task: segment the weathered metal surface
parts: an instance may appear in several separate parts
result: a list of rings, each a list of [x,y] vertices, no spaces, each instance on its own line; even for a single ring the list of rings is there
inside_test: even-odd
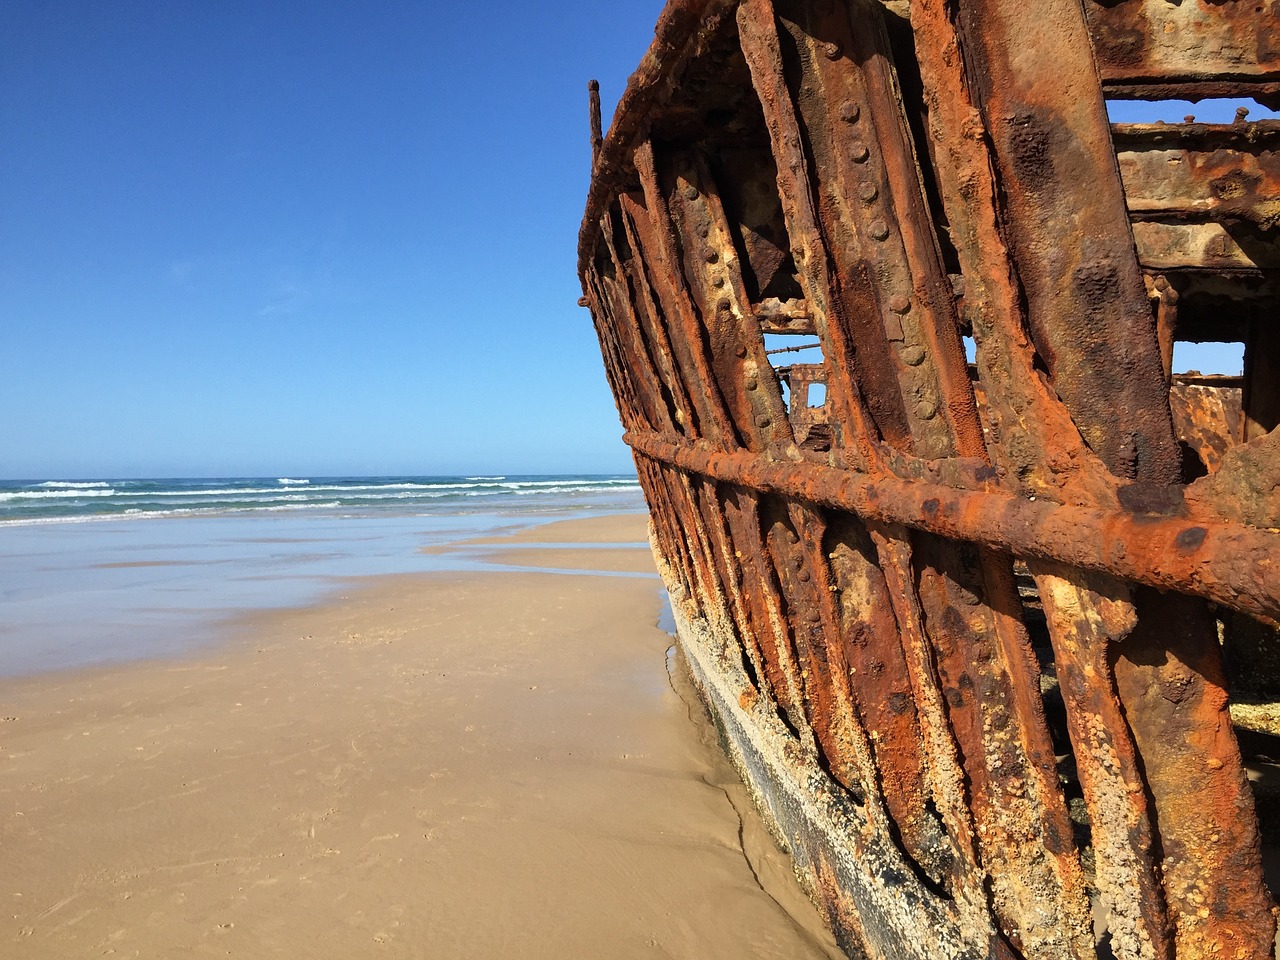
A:
[[[1280,7],[1275,0],[1251,0],[1243,3],[1232,0],[1086,0],[1084,5],[1088,15],[1098,67],[1109,95],[1151,99],[1198,99],[1211,96],[1254,96],[1273,102],[1280,89]]]
[[[1275,909],[1262,875],[1258,826],[1228,711],[1221,634],[1233,676],[1280,619],[1280,174],[1277,124],[1109,126],[1102,95],[1272,96],[1279,80],[1273,3],[1059,0],[884,3],[874,0],[678,0],[670,5],[601,145],[593,138],[593,179],[580,241],[579,271],[652,517],[654,550],[677,607],[682,642],[735,760],[852,957],[1273,957]],[[1245,342],[1245,376],[1230,382],[1171,370],[1177,340]]]

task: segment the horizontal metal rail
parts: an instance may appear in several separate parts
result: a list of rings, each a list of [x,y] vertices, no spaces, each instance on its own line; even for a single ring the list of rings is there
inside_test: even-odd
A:
[[[1280,532],[1258,529],[1201,516],[1163,516],[1076,506],[1016,496],[1000,491],[965,491],[942,485],[795,461],[771,461],[749,453],[728,453],[700,440],[674,443],[656,434],[628,432],[623,439],[639,454],[715,480],[849,512],[866,519],[897,523],[951,539],[971,541],[1025,558],[1049,559],[1131,580],[1161,589],[1195,594],[1267,619],[1280,620]]]

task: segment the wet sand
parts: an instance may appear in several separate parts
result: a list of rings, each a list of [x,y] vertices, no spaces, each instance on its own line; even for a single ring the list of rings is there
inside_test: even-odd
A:
[[[666,665],[670,638],[656,627],[660,597],[653,579],[534,572],[469,572],[366,578],[319,606],[247,617],[222,647],[182,658],[0,682],[0,955],[17,958],[221,956],[248,957],[835,957],[837,952],[714,744],[714,732]],[[643,549],[613,546],[644,540],[643,516],[560,522],[491,543],[496,560],[528,567],[653,571]]]

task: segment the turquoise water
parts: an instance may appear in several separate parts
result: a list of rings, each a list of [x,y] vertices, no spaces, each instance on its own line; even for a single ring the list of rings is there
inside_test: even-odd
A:
[[[645,509],[634,477],[405,478],[116,481],[46,481],[0,485],[0,542],[0,676],[15,676],[145,658],[179,656],[225,637],[228,622],[247,611],[304,605],[339,589],[353,577],[448,570],[494,570],[470,550],[433,557],[421,548],[479,536],[512,532],[551,520]]]

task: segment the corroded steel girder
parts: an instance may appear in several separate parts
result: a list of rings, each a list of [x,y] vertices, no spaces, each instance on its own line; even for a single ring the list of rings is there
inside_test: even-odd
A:
[[[1280,169],[1280,124],[1110,126],[1102,97],[1237,95],[1271,102],[1280,82],[1273,3],[1143,0],[672,0],[594,158],[578,267],[651,516],[654,551],[675,604],[681,642],[730,752],[851,957],[1271,958],[1276,936],[1274,904],[1263,879],[1258,822],[1227,705],[1222,639],[1233,677],[1266,664],[1280,609]],[[1243,378],[1183,376],[1171,369],[1177,341],[1244,341]]]

